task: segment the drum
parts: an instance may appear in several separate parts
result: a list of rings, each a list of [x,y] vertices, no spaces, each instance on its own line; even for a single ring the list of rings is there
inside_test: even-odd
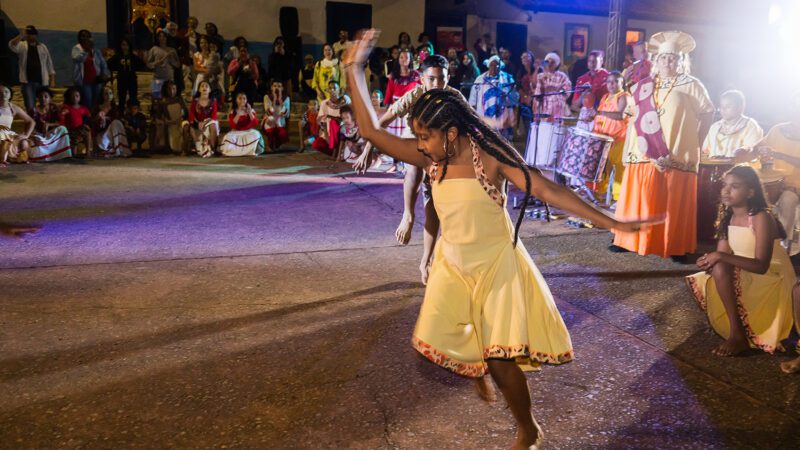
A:
[[[608,136],[587,131],[573,126],[568,130],[562,151],[559,157],[557,171],[564,176],[575,178],[585,182],[597,182],[601,180],[613,139]]]
[[[563,125],[559,122],[540,122],[538,125],[538,145],[534,145],[537,141],[537,123],[531,123],[529,131],[525,154],[527,164],[536,167],[546,169],[551,169],[555,168],[558,156],[563,142],[565,131]]]
[[[697,197],[697,236],[698,242],[714,242],[716,229],[715,224],[718,212],[722,185],[722,178],[725,172],[733,167],[733,159],[709,159],[701,161],[698,172]]]

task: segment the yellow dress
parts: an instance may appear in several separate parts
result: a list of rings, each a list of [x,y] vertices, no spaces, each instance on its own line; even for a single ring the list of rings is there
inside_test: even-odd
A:
[[[412,340],[413,347],[432,362],[463,376],[478,377],[487,373],[486,359],[515,359],[523,370],[534,370],[542,363],[558,364],[571,361],[573,352],[569,334],[546,283],[521,242],[514,247],[512,242],[514,227],[505,207],[505,196],[486,179],[477,148],[473,143],[473,161],[477,178],[448,178],[431,182],[434,205],[441,222],[442,235],[437,243],[427,287]]]
[[[792,289],[796,279],[792,264],[787,253],[780,244],[780,240],[775,240],[772,257],[768,271],[762,275],[749,272],[736,268],[734,272],[734,285],[737,298],[738,313],[748,335],[751,347],[771,353],[777,349],[782,350],[780,342],[788,337],[793,323],[792,310]],[[713,278],[705,271],[686,277],[687,283],[700,307],[707,313],[708,319],[713,329],[725,339],[729,334],[729,323],[724,306],[716,288]],[[755,234],[750,227],[728,226],[729,243],[735,255],[750,258],[755,256]]]

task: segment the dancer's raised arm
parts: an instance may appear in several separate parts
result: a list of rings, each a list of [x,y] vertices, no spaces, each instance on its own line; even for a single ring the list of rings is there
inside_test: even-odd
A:
[[[416,140],[399,138],[389,133],[380,127],[376,114],[371,106],[370,97],[366,84],[364,66],[370,54],[379,35],[377,30],[371,29],[363,32],[353,43],[343,56],[348,91],[352,102],[352,106],[361,136],[369,141],[383,153],[402,161],[423,168],[430,164],[430,160],[418,151]]]

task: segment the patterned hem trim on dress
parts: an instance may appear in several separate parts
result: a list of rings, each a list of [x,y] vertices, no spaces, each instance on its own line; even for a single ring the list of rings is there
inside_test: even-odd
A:
[[[528,358],[532,361],[550,364],[560,364],[569,362],[573,360],[574,354],[572,350],[559,354],[554,354],[542,352],[531,352],[528,344],[520,344],[511,346],[493,345],[484,348],[483,359],[515,359],[521,357]]]
[[[780,343],[776,346],[764,343],[759,336],[755,334],[749,322],[749,314],[741,302],[742,294],[740,268],[736,267],[734,270],[734,286],[737,308],[737,312],[750,342],[751,346],[771,354],[777,350],[782,352],[784,349]],[[686,278],[687,284],[699,306],[703,311],[707,311],[707,298],[701,293],[696,279],[692,278]]]
[[[755,347],[771,354],[777,350],[783,352],[784,350],[780,343],[776,346],[769,344],[763,343],[760,337],[755,334],[749,322],[749,314],[741,302],[742,294],[740,268],[736,267],[734,270],[734,286],[738,313],[750,341]]]
[[[466,363],[449,357],[432,346],[413,336],[411,342],[415,350],[432,362],[459,375],[473,378],[477,378],[483,376],[487,373],[487,367],[485,363]]]
[[[693,277],[686,277],[685,279],[688,287],[692,294],[694,299],[698,304],[699,307],[705,312],[707,308],[707,301],[705,295],[701,291],[698,284],[696,279]]]

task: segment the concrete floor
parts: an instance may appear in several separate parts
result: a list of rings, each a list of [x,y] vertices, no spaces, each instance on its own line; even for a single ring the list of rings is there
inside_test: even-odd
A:
[[[421,234],[419,225],[410,246],[398,247],[392,237],[401,212],[401,178],[373,174],[361,178],[316,154],[284,154],[252,159],[154,158],[13,166],[0,172],[0,216],[3,220],[42,223],[41,233],[21,240],[0,240],[0,448],[437,448],[505,448],[514,439],[513,419],[502,401],[490,405],[478,401],[469,382],[419,359],[408,344],[424,289],[418,280]],[[777,364],[787,357],[759,354],[727,360],[709,353],[718,342],[681,279],[694,268],[651,257],[607,253],[609,234],[600,230],[571,230],[562,223],[526,222],[521,236],[548,281],[572,335],[577,357],[573,363],[529,374],[534,411],[546,433],[545,448],[798,448],[800,441],[800,378],[781,375]]]

